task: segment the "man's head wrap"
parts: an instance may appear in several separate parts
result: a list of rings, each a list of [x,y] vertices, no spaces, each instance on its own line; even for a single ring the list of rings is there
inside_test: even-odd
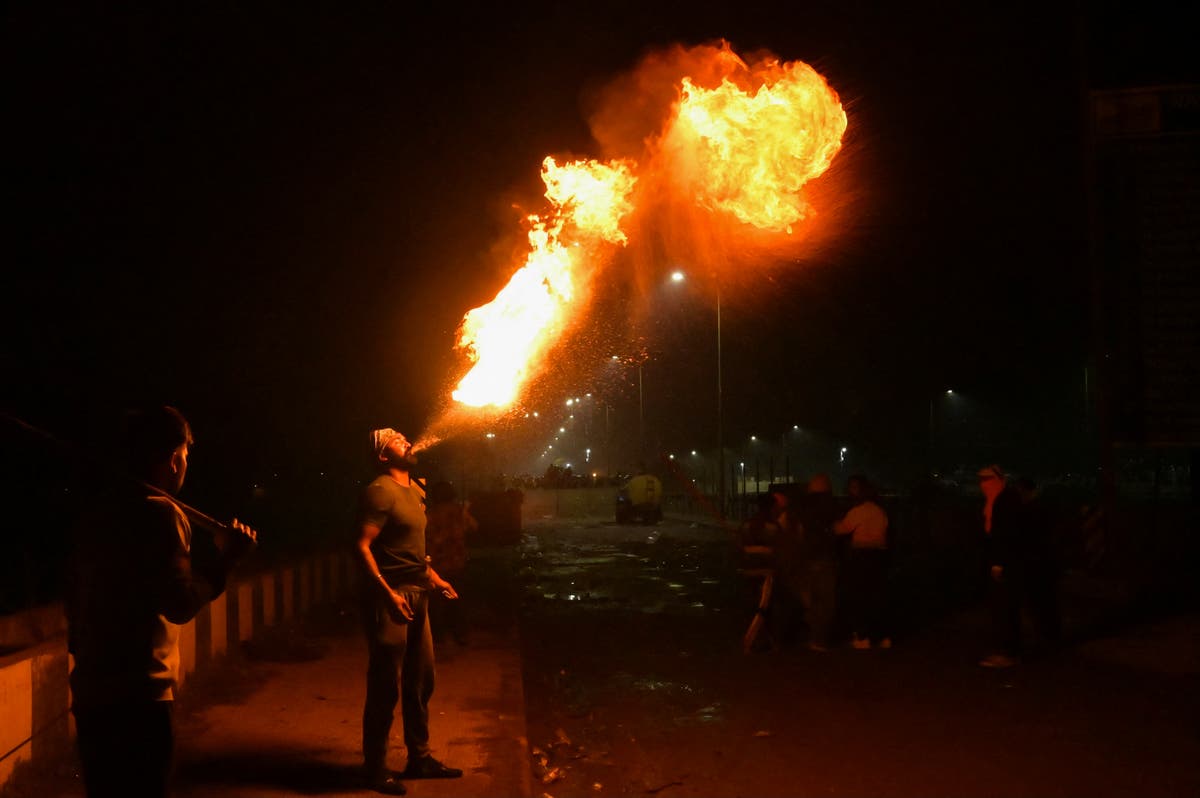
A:
[[[371,435],[373,451],[376,457],[382,458],[385,448],[396,438],[402,434],[391,428],[382,428],[373,431]]]

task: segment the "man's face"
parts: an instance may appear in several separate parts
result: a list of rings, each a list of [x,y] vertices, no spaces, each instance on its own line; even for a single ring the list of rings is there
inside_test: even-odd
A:
[[[417,463],[417,457],[412,451],[412,444],[401,434],[397,434],[386,446],[383,453],[383,459],[391,466],[404,470],[408,470]]]
[[[171,459],[171,469],[170,484],[167,490],[174,495],[179,492],[183,484],[187,471],[189,451],[189,444],[185,442],[173,452]]]

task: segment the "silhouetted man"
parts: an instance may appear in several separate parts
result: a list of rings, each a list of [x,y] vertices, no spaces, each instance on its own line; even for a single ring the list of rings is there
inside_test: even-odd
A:
[[[809,649],[819,652],[826,652],[832,641],[832,633],[837,607],[837,542],[834,527],[840,516],[832,491],[832,484],[828,475],[822,473],[813,476],[809,482],[807,492],[800,499],[797,517],[800,533],[800,550],[794,573],[798,591],[804,598],[807,610],[806,618],[809,629]]]
[[[983,524],[985,535],[989,586],[989,605],[991,617],[993,641],[993,651],[979,661],[981,666],[993,668],[1007,668],[1017,664],[1021,646],[1020,596],[1022,573],[1020,552],[1022,548],[1023,520],[1021,495],[1014,486],[1009,485],[1006,476],[998,466],[990,465],[978,470],[978,483],[985,500],[983,512]]]
[[[191,556],[192,529],[185,513],[171,498],[183,485],[192,438],[188,423],[174,407],[158,407],[130,416],[124,444],[128,471],[137,480],[94,503],[80,516],[74,529],[66,605],[69,626],[68,647],[75,660],[70,679],[85,789],[89,798],[167,796],[175,742],[171,712],[179,673],[178,626],[192,620],[204,605],[223,591],[228,571],[254,544],[256,533],[236,520],[216,541],[220,556],[208,566],[194,565]]]
[[[428,613],[428,592],[435,589],[451,600],[458,597],[450,583],[441,578],[428,562],[425,549],[426,514],[421,490],[414,483],[410,470],[417,460],[406,437],[389,427],[372,432],[372,446],[381,474],[364,490],[355,550],[364,572],[363,609],[369,654],[366,698],[363,716],[363,750],[365,775],[371,788],[384,794],[403,795],[406,791],[400,779],[453,778],[463,775],[460,769],[448,767],[430,756],[427,706],[434,688],[434,652]],[[386,768],[389,735],[397,702],[401,706],[404,740],[408,756],[405,770],[398,776]]]

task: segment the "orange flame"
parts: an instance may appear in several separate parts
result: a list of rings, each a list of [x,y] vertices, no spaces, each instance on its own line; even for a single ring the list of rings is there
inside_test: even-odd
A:
[[[727,226],[711,224],[714,212],[769,233],[792,235],[795,226],[815,213],[803,194],[804,185],[826,172],[841,147],[848,120],[837,95],[820,74],[803,62],[758,61],[751,67],[723,43],[679,52],[691,63],[687,71],[676,71],[669,82],[640,85],[642,103],[616,102],[606,118],[624,124],[637,110],[658,112],[654,126],[662,136],[638,138],[645,161],[641,168],[632,160],[574,162],[559,166],[552,157],[543,161],[542,176],[553,210],[547,215],[529,215],[529,252],[522,265],[492,301],[467,313],[460,326],[457,346],[473,364],[451,395],[461,405],[505,410],[517,400],[523,387],[537,374],[549,350],[582,315],[595,278],[612,254],[603,246],[629,243],[622,224],[635,209],[634,188],[640,174],[647,184],[640,192],[644,216],[670,212],[657,195],[663,190],[671,208],[699,209],[698,222],[677,225],[691,240],[664,246],[667,258],[705,252]],[[669,70],[668,61],[654,61],[655,75]],[[670,226],[670,219],[653,218]]]
[[[745,81],[758,87],[745,90],[726,76],[715,89],[704,89],[685,76],[677,114],[664,137],[663,148],[672,158],[675,180],[682,183],[696,204],[709,209],[728,212],[741,221],[765,230],[793,232],[792,226],[813,212],[800,193],[804,184],[826,172],[839,149],[848,121],[838,97],[822,76],[806,63],[768,61],[751,69],[728,50],[721,51],[725,61],[739,67]]]
[[[513,403],[543,353],[558,339],[570,318],[569,309],[589,287],[597,267],[594,259],[588,257],[599,242],[624,244],[627,240],[619,221],[633,209],[631,195],[636,181],[628,162],[578,161],[560,166],[551,157],[543,162],[542,178],[547,187],[546,196],[556,208],[548,220],[530,214],[529,253],[523,267],[518,270],[493,301],[466,314],[459,331],[458,346],[475,363],[451,394],[455,400],[468,406],[505,408]]]

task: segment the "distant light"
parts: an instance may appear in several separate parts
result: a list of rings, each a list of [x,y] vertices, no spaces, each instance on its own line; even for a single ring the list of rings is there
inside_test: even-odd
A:
[[[756,441],[757,439],[758,438],[754,435],[751,435],[750,438],[751,441]]]
[[[696,450],[692,450],[691,453],[692,456],[697,456],[697,452]]]
[[[587,398],[591,398],[592,396],[592,394],[591,393],[587,393],[586,396]]]
[[[800,429],[798,425],[793,425],[793,430],[797,430],[798,431]]]
[[[561,433],[565,433],[565,427],[560,427],[559,432]]]
[[[536,410],[533,414],[533,415],[535,418],[539,417],[539,414]]]
[[[671,280],[676,283],[681,282],[685,280],[685,273],[679,270],[677,270],[671,273]]]
[[[674,454],[670,454],[669,457],[669,459],[673,460],[675,459],[675,455]]]
[[[947,389],[945,392],[946,395],[949,396],[954,394],[954,391],[951,389]]]
[[[572,406],[574,402],[574,400],[570,398],[566,400],[566,406]]]
[[[612,355],[611,358],[612,361],[617,361],[620,359],[618,355]]]
[[[496,437],[495,433],[491,432],[485,434],[488,439],[493,439]]]

